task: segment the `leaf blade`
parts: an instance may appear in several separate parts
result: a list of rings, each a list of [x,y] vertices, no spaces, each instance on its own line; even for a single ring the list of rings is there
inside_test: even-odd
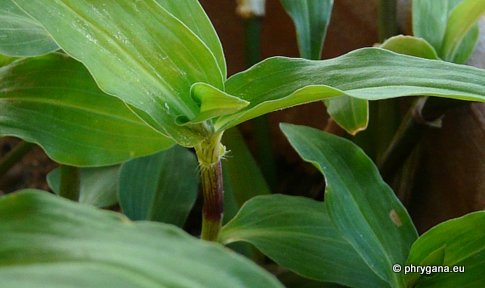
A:
[[[135,157],[150,154],[167,148],[173,145],[172,141],[149,127],[135,116],[120,100],[105,94],[99,89],[85,68],[78,62],[61,54],[53,54],[45,56],[20,60],[0,69],[0,135],[15,136],[40,145],[52,159],[60,163],[76,166],[105,166],[119,163]]]

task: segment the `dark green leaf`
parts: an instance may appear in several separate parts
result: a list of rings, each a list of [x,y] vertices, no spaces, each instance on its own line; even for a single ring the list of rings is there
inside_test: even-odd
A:
[[[319,60],[323,47],[324,40],[326,35],[328,25],[330,21],[333,3],[333,0],[302,0],[298,1],[290,0],[280,0],[281,3],[294,22],[296,29],[299,49],[301,57],[308,59]]]
[[[224,215],[224,220],[226,221],[232,218],[244,203],[250,199],[258,195],[265,195],[271,193],[269,188],[260,169],[246,145],[242,136],[237,128],[232,128],[224,132],[223,144],[225,145],[228,152],[223,162],[225,208]]]
[[[376,167],[360,148],[348,140],[308,127],[283,124],[281,128],[293,147],[304,160],[310,162],[324,174],[326,180],[325,203],[332,221],[342,235],[362,258],[371,270],[393,287],[401,287],[403,283],[402,275],[392,272],[391,268],[393,264],[405,262],[412,244],[417,239],[417,233],[407,212],[391,189],[381,178]]]
[[[86,65],[102,90],[121,99],[143,111],[158,124],[156,128],[161,128],[163,133],[171,137],[184,146],[192,146],[200,142],[207,130],[203,124],[181,126],[177,125],[175,119],[182,117],[190,120],[196,118],[200,108],[190,94],[192,83],[203,82],[222,90],[224,78],[218,62],[212,52],[200,38],[185,25],[155,1],[109,0],[104,1],[90,0],[71,1],[67,0],[54,0],[46,2],[42,0],[14,0],[14,2],[42,24],[64,51]],[[186,1],[177,1],[165,6],[173,8],[176,4],[186,8]]]
[[[134,223],[120,214],[99,210],[92,207],[71,202],[40,191],[25,191],[0,198],[0,260],[0,277],[2,287],[28,288],[47,287],[54,288],[77,287],[81,288],[90,287],[122,288],[135,287],[225,287],[282,287],[274,277],[246,259],[215,244],[197,240],[172,225],[149,222]]]
[[[254,197],[245,204],[235,218],[224,227],[220,235],[220,240],[224,243],[243,241],[251,243],[279,264],[303,276],[322,281],[335,282],[355,287],[380,287],[385,286],[385,282],[372,272],[356,251],[344,238],[332,223],[323,203],[304,198],[280,195],[269,195]]]
[[[149,127],[131,112],[122,101],[103,93],[97,86],[86,69],[78,62],[62,54],[54,54],[45,56],[20,60],[0,68],[0,135],[15,136],[42,146],[50,157],[60,163],[76,166],[101,166],[114,164],[165,149],[173,145],[172,141]]]
[[[118,192],[119,170],[119,166],[113,166],[111,167],[87,168],[80,169],[80,187],[79,202],[99,207],[107,207],[115,205],[118,201],[117,192]],[[59,194],[60,186],[60,172],[58,167],[47,175],[47,181],[50,188],[57,194]]]
[[[251,103],[240,111],[230,115],[220,117],[215,124],[217,129],[222,130],[263,114],[276,110],[310,102],[340,96],[349,96],[369,100],[385,99],[411,95],[425,95],[476,101],[485,101],[485,71],[476,68],[434,60],[423,59],[399,54],[376,48],[364,48],[330,60],[316,61],[278,57],[270,58],[245,71],[231,77],[226,83],[226,91]]]
[[[436,226],[431,229],[419,238],[413,245],[408,259],[406,264],[421,265],[429,265],[429,261],[430,256],[438,252],[444,255],[442,262],[434,265],[442,265],[452,266],[464,266],[465,273],[434,273],[430,275],[422,275],[416,283],[417,287],[483,287],[483,276],[485,272],[485,231],[483,228],[485,225],[485,212],[480,211],[455,219],[447,221]],[[414,280],[416,277],[412,274],[408,274],[409,280]]]
[[[149,156],[132,160],[122,165],[120,176],[119,201],[123,211],[131,220],[147,220],[163,222],[181,226],[185,223],[186,218],[191,210],[197,197],[198,187],[198,177],[197,162],[194,154],[186,149],[179,146],[176,146],[171,149]]]
[[[10,0],[0,0],[0,54],[11,56],[20,57],[37,56],[49,53],[58,49],[57,45],[41,25],[31,18],[20,9]]]

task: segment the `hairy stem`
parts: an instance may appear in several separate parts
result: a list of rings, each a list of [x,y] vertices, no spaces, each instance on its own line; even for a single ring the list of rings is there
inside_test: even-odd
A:
[[[60,187],[59,196],[75,201],[79,201],[80,187],[80,173],[79,168],[66,165],[60,165]]]
[[[28,153],[34,145],[30,143],[22,141],[22,142],[18,143],[12,150],[3,157],[0,160],[0,176],[4,175],[7,171]]]
[[[203,197],[202,224],[201,239],[212,241],[217,241],[223,217],[223,205],[224,199],[223,182],[223,178],[221,160],[225,152],[225,149],[221,142],[222,133],[216,133],[195,147],[196,152],[199,163]]]

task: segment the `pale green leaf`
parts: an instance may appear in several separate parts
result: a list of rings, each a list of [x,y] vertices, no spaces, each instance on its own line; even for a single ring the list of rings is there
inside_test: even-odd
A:
[[[109,207],[114,205],[118,202],[117,191],[118,193],[119,171],[119,166],[112,166],[110,167],[86,168],[80,168],[80,181],[79,202],[82,203],[92,205],[96,207]],[[59,195],[61,178],[59,168],[56,168],[47,175],[47,183],[54,193]]]
[[[441,54],[444,59],[451,61],[455,56],[463,40],[479,19],[485,12],[485,0],[463,0],[450,13],[441,51]]]
[[[103,166],[119,163],[129,159],[163,150],[173,145],[172,141],[149,127],[133,114],[121,100],[105,94],[99,89],[86,69],[78,62],[62,54],[52,54],[50,55],[16,61],[7,66],[0,68],[0,135],[15,136],[41,145],[50,157],[60,163],[76,166]]]
[[[380,47],[384,49],[392,51],[401,54],[423,58],[430,59],[439,59],[439,58],[434,48],[427,41],[422,38],[415,37],[411,36],[398,35],[390,38],[385,41]]]
[[[176,146],[168,150],[149,156],[132,160],[123,164],[120,173],[119,202],[124,214],[133,220],[147,220],[163,222],[181,226],[183,225],[197,198],[198,186],[198,172],[197,161],[194,154],[186,149],[179,146]]]
[[[473,54],[480,37],[480,29],[478,25],[474,25],[466,35],[463,39],[454,56],[451,62],[459,64],[465,64],[470,58]]]
[[[120,214],[101,210],[88,206],[79,204],[39,191],[31,190],[13,194],[0,198],[0,236],[0,277],[2,287],[29,288],[45,287],[56,288],[70,288],[101,287],[109,288],[180,287],[249,287],[282,287],[273,276],[250,261],[215,244],[195,239],[173,225],[145,222],[135,223]]]
[[[59,49],[57,45],[41,25],[31,18],[20,9],[10,0],[0,0],[0,54],[17,57],[39,56]]]
[[[179,0],[175,1],[171,0],[155,0],[164,8],[179,20],[182,22],[204,42],[210,49],[217,61],[222,74],[225,78],[227,73],[225,59],[221,43],[213,26],[210,20],[204,11],[198,0]]]
[[[271,194],[269,187],[260,169],[244,141],[243,137],[237,128],[233,128],[225,131],[222,142],[226,147],[227,153],[223,162],[224,188],[224,200],[225,205],[224,218],[225,221],[232,218],[243,204],[250,199],[256,196],[261,195]]]
[[[18,59],[19,58],[13,57],[11,57],[3,55],[0,54],[0,67],[7,65],[14,61]]]
[[[451,270],[453,266],[464,266],[465,273],[434,273],[430,275],[422,275],[416,283],[416,287],[483,287],[483,276],[485,272],[485,231],[483,228],[485,225],[485,212],[481,211],[469,214],[462,217],[444,222],[434,227],[421,236],[413,245],[408,259],[407,264],[419,265],[426,264],[426,260],[437,251],[442,250],[444,255],[443,262],[438,264],[449,266]],[[406,277],[414,278],[412,273]]]
[[[280,195],[256,196],[247,202],[233,220],[224,226],[220,235],[220,240],[224,243],[243,241],[253,244],[266,255],[279,264],[305,277],[327,282],[334,282],[353,287],[381,287],[387,284],[372,272],[353,247],[349,244],[332,223],[323,203],[304,198]]]
[[[423,95],[485,102],[485,71],[477,68],[449,63],[441,61],[424,59],[403,55],[377,48],[363,48],[333,59],[316,61],[278,57],[270,58],[245,71],[230,77],[226,83],[226,92],[250,102],[248,106],[236,113],[218,118],[214,126],[220,130],[229,128],[250,119],[272,111],[310,102],[341,96],[348,96],[368,100],[386,99],[404,96],[416,96]]]
[[[67,0],[54,0],[46,2],[42,0],[12,0],[46,28],[53,38],[64,51],[87,66],[101,89],[107,93],[116,96],[142,111],[159,124],[155,128],[163,128],[162,132],[185,146],[192,146],[200,141],[207,131],[203,124],[180,126],[175,123],[175,118],[182,117],[192,119],[197,116],[198,108],[197,103],[192,99],[190,90],[193,83],[203,82],[222,90],[224,78],[215,57],[203,41],[186,26],[155,1],[109,0],[104,1],[90,0],[71,1]]]
[[[348,140],[308,127],[283,124],[281,128],[293,147],[304,160],[311,163],[323,173],[326,181],[325,204],[329,215],[333,223],[341,234],[350,244],[371,270],[393,287],[402,287],[404,281],[402,275],[394,273],[391,269],[392,265],[405,262],[412,244],[417,239],[417,233],[407,212],[392,190],[382,179],[373,163],[358,146]]]
[[[333,0],[302,0],[298,1],[290,0],[279,0],[292,19],[296,28],[298,44],[301,57],[308,59],[318,60],[320,59],[324,41],[326,34],[328,25],[330,21],[333,3]]]
[[[336,123],[350,134],[355,135],[359,132],[366,129],[368,124],[369,112],[369,105],[367,100],[360,99],[347,96],[343,96],[333,99],[324,101],[327,108],[327,112]]]

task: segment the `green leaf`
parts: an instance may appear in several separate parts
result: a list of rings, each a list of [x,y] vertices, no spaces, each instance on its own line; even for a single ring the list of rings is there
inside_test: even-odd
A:
[[[337,98],[324,101],[327,108],[327,112],[336,123],[350,134],[355,135],[359,132],[366,129],[368,124],[369,112],[369,105],[367,100],[360,99],[347,96],[343,96]]]
[[[44,26],[63,50],[87,66],[101,89],[107,93],[116,96],[142,111],[158,124],[155,128],[163,128],[162,132],[184,146],[193,146],[202,140],[205,134],[209,133],[203,124],[178,126],[175,120],[181,116],[190,120],[196,118],[200,108],[192,98],[190,91],[192,84],[199,82],[207,83],[222,91],[224,78],[220,69],[219,64],[212,52],[200,38],[183,23],[155,1],[108,0],[101,3],[96,0],[71,1],[67,0],[55,0],[46,2],[42,0],[15,0],[13,1]],[[166,7],[178,4],[186,8],[186,1],[177,1]]]
[[[384,49],[392,51],[401,54],[423,58],[430,59],[439,59],[439,58],[434,48],[427,41],[422,38],[415,37],[411,36],[398,35],[390,38],[385,41],[380,47]]]
[[[436,254],[436,251],[443,250],[444,260],[438,265],[456,266],[464,266],[465,273],[434,273],[430,275],[422,275],[416,284],[416,287],[482,287],[485,262],[485,232],[483,228],[485,224],[485,212],[481,211],[468,214],[460,218],[449,220],[434,227],[421,236],[413,245],[408,259],[406,264],[421,265],[426,265],[426,261],[432,254]],[[407,277],[414,278],[412,274],[408,274]]]
[[[317,60],[320,59],[324,41],[326,34],[328,25],[330,21],[333,3],[333,0],[302,0],[298,1],[290,0],[279,0],[292,19],[296,28],[299,50],[302,58]]]
[[[480,18],[485,12],[485,0],[462,0],[451,12],[448,19],[448,23],[444,37],[441,53],[444,59],[450,60],[454,58],[463,40]],[[475,29],[475,35],[477,32]]]
[[[227,73],[224,53],[220,41],[210,20],[197,0],[179,0],[175,1],[171,0],[156,0],[158,4],[159,4],[175,17],[182,22],[204,42],[215,57],[219,67],[225,79]]]
[[[10,0],[0,0],[0,54],[17,57],[22,57],[37,56],[58,50],[57,44],[53,41],[49,35],[41,25],[32,19],[20,9]]]
[[[118,202],[117,191],[118,193],[119,170],[119,166],[112,166],[110,167],[88,168],[80,169],[80,189],[79,202],[82,203],[92,205],[96,207],[109,207],[114,205]],[[47,182],[50,188],[58,195],[60,190],[60,172],[59,168],[56,168],[47,175]]]
[[[333,224],[323,204],[319,202],[301,197],[278,195],[257,196],[247,202],[233,220],[224,226],[220,235],[220,240],[225,244],[237,241],[245,241],[254,245],[277,263],[303,276],[321,281],[334,282],[355,287],[383,287],[386,283],[372,272],[356,251],[342,236]]]
[[[267,59],[247,70],[231,77],[226,83],[226,92],[250,102],[248,106],[236,113],[218,118],[215,124],[216,129],[223,130],[266,113],[276,110],[310,102],[340,96],[348,96],[368,100],[376,100],[407,96],[425,95],[485,102],[485,71],[476,68],[434,60],[423,59],[399,54],[377,48],[364,48],[330,60],[314,61],[281,57],[275,57]]]
[[[4,287],[28,288],[33,287],[104,287],[109,288],[144,287],[282,287],[273,276],[248,260],[215,244],[195,239],[173,225],[146,222],[134,223],[117,213],[100,210],[59,198],[44,192],[31,190],[0,197],[0,235],[8,235],[8,237],[0,237],[0,278]]]
[[[402,275],[394,273],[391,269],[392,265],[405,262],[412,244],[417,239],[417,233],[407,212],[391,189],[381,178],[376,167],[360,148],[348,140],[308,127],[283,124],[281,128],[293,147],[304,160],[311,163],[321,171],[325,176],[326,181],[325,204],[331,219],[338,230],[362,258],[371,270],[393,287],[402,287],[403,283]]]
[[[441,58],[447,61],[451,61],[457,63],[465,63],[472,53],[476,44],[477,39],[478,27],[476,23],[480,15],[484,13],[485,0],[442,0],[438,1],[432,0],[413,0],[413,32],[415,36],[423,38],[429,42],[435,49]]]
[[[137,157],[163,150],[173,145],[172,141],[149,127],[131,112],[122,101],[105,94],[99,89],[87,70],[78,62],[61,54],[53,54],[45,56],[15,61],[9,65],[0,68],[0,135],[15,136],[42,146],[49,156],[57,162],[74,166],[102,166],[115,164]]]
[[[119,202],[124,214],[133,220],[147,220],[163,222],[181,226],[183,225],[197,198],[198,186],[198,177],[197,162],[194,154],[186,149],[179,146],[176,146],[171,149],[149,156],[132,160],[123,164],[120,173]]]
[[[0,67],[7,65],[14,61],[18,59],[18,58],[6,56],[0,54]]]
[[[224,132],[224,137],[222,141],[228,152],[223,162],[224,190],[225,203],[224,220],[231,219],[243,204],[250,199],[256,196],[261,195],[271,194],[269,187],[263,176],[261,171],[251,153],[246,145],[242,136],[237,128],[232,128]]]

